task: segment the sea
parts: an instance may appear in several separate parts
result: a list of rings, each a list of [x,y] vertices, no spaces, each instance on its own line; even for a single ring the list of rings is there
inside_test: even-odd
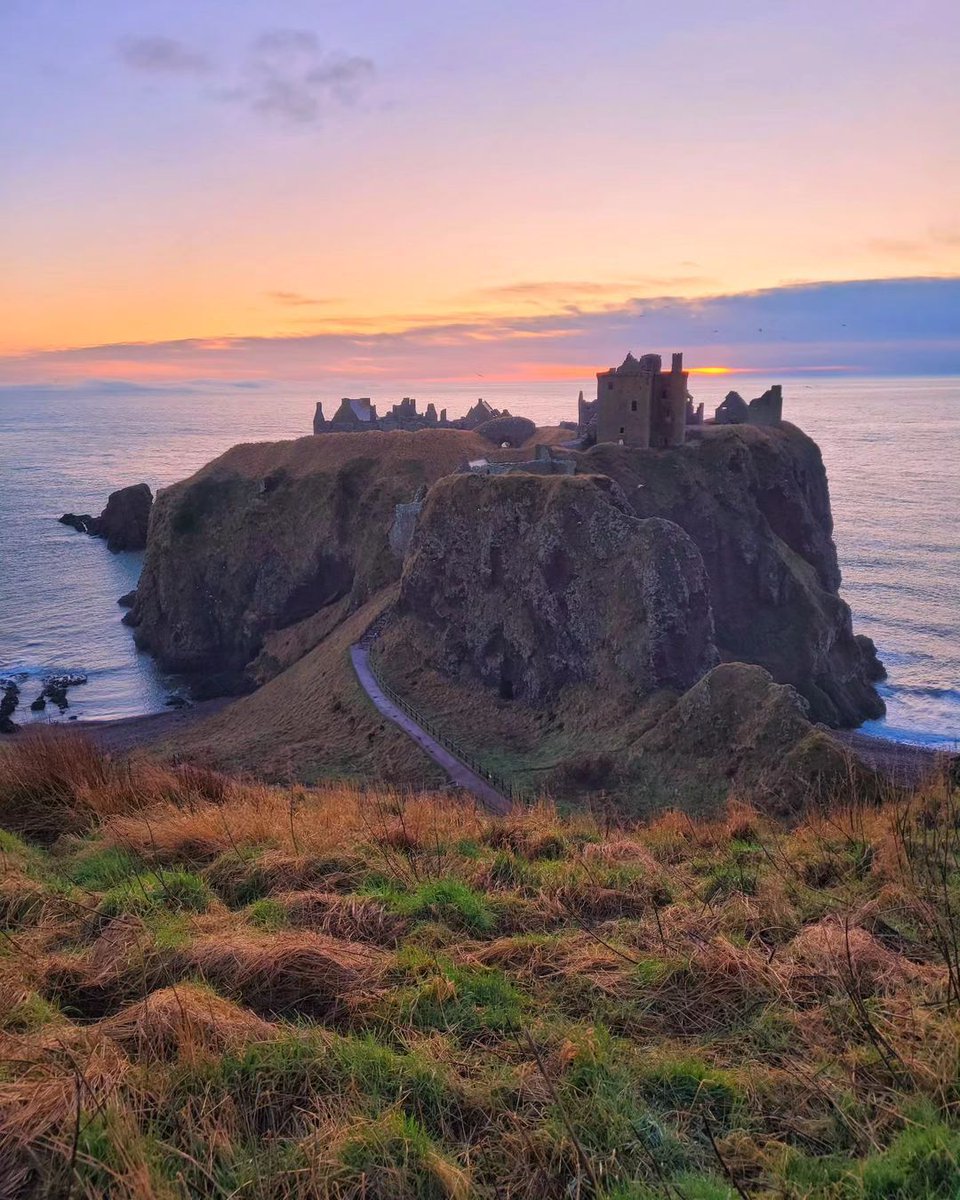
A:
[[[330,413],[342,394],[371,395],[383,408],[400,398],[382,383],[356,381],[286,388],[197,385],[183,390],[106,385],[73,389],[0,389],[0,679],[17,679],[23,696],[15,720],[103,720],[161,711],[183,686],[136,649],[116,599],[136,586],[142,555],[109,552],[104,543],[57,523],[62,512],[99,514],[110,490],[145,480],[155,491],[182,479],[235,443],[295,438],[310,433],[315,399]],[[819,442],[828,472],[845,598],[853,610],[855,630],[873,637],[888,671],[882,690],[888,715],[863,727],[866,733],[951,750],[960,740],[960,378],[858,378],[809,375],[783,378],[785,416]],[[471,384],[414,384],[402,390],[457,416],[481,395],[492,404],[546,425],[575,419],[577,392],[591,396],[590,379],[534,383],[491,383],[479,378]],[[773,381],[754,375],[692,378],[691,390],[709,414],[732,386],[750,399]],[[28,706],[47,676],[62,673],[85,674],[87,682],[68,691],[69,709],[33,714]]]

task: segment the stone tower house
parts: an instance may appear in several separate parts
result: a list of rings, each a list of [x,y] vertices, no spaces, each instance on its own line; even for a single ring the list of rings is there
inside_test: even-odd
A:
[[[647,354],[638,359],[629,353],[621,366],[598,373],[598,390],[595,405],[591,405],[596,418],[596,437],[598,442],[609,442],[638,447],[663,447],[683,445],[685,435],[688,373],[683,370],[681,352],[672,356],[672,366],[670,372],[662,371],[662,361],[659,355]]]

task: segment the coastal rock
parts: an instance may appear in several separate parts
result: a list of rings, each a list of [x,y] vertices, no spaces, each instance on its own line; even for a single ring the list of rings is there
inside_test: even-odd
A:
[[[123,620],[135,627],[137,645],[153,653],[167,670],[215,678],[220,694],[249,688],[248,665],[258,656],[269,633],[298,625],[331,606],[344,604],[339,620],[399,575],[402,566],[389,551],[388,534],[397,505],[471,457],[483,455],[486,443],[468,432],[437,429],[415,433],[349,433],[277,443],[238,445],[187,480],[160,492],[154,505],[145,560],[134,606]],[[299,648],[302,655],[317,643],[307,636]],[[257,670],[258,682],[271,674]]]
[[[12,719],[14,713],[19,705],[20,691],[18,684],[12,680],[0,683],[0,733],[8,734],[17,732],[19,728]]]
[[[667,669],[639,663],[645,651],[629,642],[635,625],[648,638],[647,622],[619,609],[603,566],[584,574],[596,547],[582,544],[582,530],[561,513],[566,502],[589,504],[578,489],[585,476],[604,476],[620,485],[584,484],[604,522],[659,519],[660,534],[635,535],[630,553],[676,560],[677,583],[699,594],[679,547],[694,543],[706,578],[701,612],[712,617],[720,660],[756,664],[806,698],[812,720],[843,727],[884,712],[874,685],[883,672],[871,641],[853,634],[850,611],[838,594],[840,581],[825,470],[816,444],[791,425],[701,426],[682,448],[643,450],[606,444],[573,455],[578,476],[493,475],[470,483],[453,474],[464,462],[490,454],[486,442],[474,433],[439,429],[409,433],[349,434],[235,448],[191,478],[161,493],[154,507],[141,583],[124,622],[136,628],[136,640],[168,669],[200,677],[205,695],[246,690],[290,667],[375,594],[398,580],[402,565],[387,545],[397,506],[432,484],[419,525],[450,553],[447,565],[425,540],[421,549],[432,554],[404,584],[409,619],[451,623],[426,650],[444,671],[457,670],[452,638],[465,638],[469,674],[519,695],[549,694],[564,677],[599,678],[604,654],[617,680],[669,680],[680,690],[710,668],[701,625],[684,652],[684,637],[663,633]],[[613,624],[603,649],[597,632],[577,628],[604,610]],[[549,571],[535,538],[553,529],[559,550]],[[539,532],[522,513],[542,507],[545,526]],[[664,583],[664,614],[672,618],[672,590]],[[510,584],[491,583],[510,567]],[[429,596],[431,574],[440,590],[435,600]],[[694,615],[680,609],[677,628]],[[567,562],[567,531],[574,565]],[[477,616],[461,610],[479,604]]]
[[[149,518],[153,503],[152,491],[145,482],[112,492],[100,516],[95,518],[87,514],[64,513],[58,521],[80,532],[105,539],[110,550],[114,552],[143,550],[146,545]]]
[[[84,685],[87,681],[87,676],[81,673],[74,673],[66,672],[47,676],[43,681],[41,693],[31,705],[31,709],[35,711],[44,711],[47,700],[56,705],[62,714],[69,706],[67,695],[68,690],[74,687]]]
[[[129,609],[133,607],[135,603],[137,593],[135,589],[118,598],[117,603],[120,607]]]
[[[72,513],[65,513],[57,520],[61,523],[72,528],[78,532],[92,534],[94,531],[94,527],[96,519],[89,514],[84,514],[80,515]]]
[[[149,520],[153,502],[152,492],[146,483],[139,483],[111,493],[93,532],[107,541],[108,549],[115,552],[143,550],[146,545]]]
[[[698,546],[707,572],[720,657],[764,666],[777,682],[793,685],[806,699],[813,719],[834,726],[851,726],[884,713],[884,705],[873,685],[883,670],[870,639],[854,637],[849,606],[838,595],[840,579],[826,474],[817,444],[795,427],[785,424],[775,427],[704,427],[702,437],[675,451],[641,450],[603,444],[579,455],[580,469],[601,472],[617,481],[638,517],[663,517],[681,526]]]
[[[458,475],[441,480],[428,493],[402,577],[398,613],[411,619],[409,627],[426,661],[450,677],[474,676],[506,699],[545,701],[569,683],[618,681],[641,695],[662,687],[686,689],[717,662],[707,580],[702,560],[693,542],[676,524],[657,519],[637,520],[617,486],[605,477],[516,475],[494,476]]]

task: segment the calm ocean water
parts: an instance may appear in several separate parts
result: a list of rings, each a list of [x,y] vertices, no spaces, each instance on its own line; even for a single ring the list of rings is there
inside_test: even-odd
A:
[[[0,392],[0,676],[24,675],[18,720],[27,720],[37,680],[53,670],[87,673],[89,683],[70,692],[70,716],[103,719],[159,710],[177,684],[136,651],[115,599],[136,585],[140,555],[108,553],[104,544],[56,523],[62,511],[99,513],[110,490],[145,479],[155,490],[184,477],[236,442],[291,438],[310,432],[314,398],[329,404],[343,394],[372,394],[381,404],[399,398],[394,389],[353,383],[313,389],[167,392]],[[785,415],[819,442],[828,469],[845,598],[853,607],[856,629],[875,638],[890,675],[883,689],[889,716],[864,728],[901,740],[952,746],[960,742],[960,410],[960,379],[807,379],[785,379]],[[478,395],[545,424],[575,417],[578,382],[561,384],[406,387],[402,390],[461,414]],[[694,378],[692,389],[710,412],[732,385],[750,398],[773,380]]]

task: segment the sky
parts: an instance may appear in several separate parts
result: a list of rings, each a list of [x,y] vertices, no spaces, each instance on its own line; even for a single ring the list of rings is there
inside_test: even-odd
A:
[[[669,5],[617,0],[135,0],[0,0],[0,385],[73,386],[99,380],[153,383],[374,378],[401,380],[577,378],[637,351],[684,349],[693,368],[960,374],[960,7],[952,0],[676,1]]]

